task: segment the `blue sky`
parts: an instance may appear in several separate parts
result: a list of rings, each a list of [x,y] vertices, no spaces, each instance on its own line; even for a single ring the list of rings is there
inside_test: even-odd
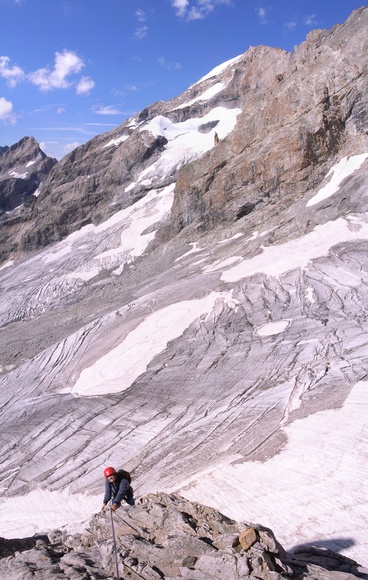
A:
[[[304,40],[309,31],[316,28],[330,28],[336,24],[344,22],[351,12],[362,5],[360,1],[346,0],[145,0],[0,0],[0,146],[12,145],[26,135],[35,137],[47,154],[59,158],[80,144],[113,128],[155,101],[168,100],[178,95],[216,66],[245,52],[249,47],[263,44],[291,51]]]

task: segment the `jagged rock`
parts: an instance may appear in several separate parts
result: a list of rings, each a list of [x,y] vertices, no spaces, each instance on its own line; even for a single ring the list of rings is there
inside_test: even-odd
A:
[[[333,552],[307,548],[287,557],[272,531],[258,524],[254,528],[250,524],[233,522],[214,509],[188,501],[178,495],[161,494],[145,496],[136,506],[121,507],[114,515],[114,536],[112,530],[110,513],[95,515],[84,532],[73,535],[57,530],[49,533],[48,538],[23,541],[9,540],[6,544],[14,546],[9,555],[1,550],[0,575],[9,580],[22,580],[33,577],[38,579],[57,578],[84,579],[115,577],[117,561],[120,578],[154,580],[163,579],[214,580],[252,578],[267,580],[279,580],[286,576],[292,579],[347,580],[359,577],[364,578],[364,573],[354,561]],[[243,542],[247,536],[253,540]],[[262,537],[267,539],[267,545],[262,541]]]
[[[0,214],[6,212],[10,212],[20,205],[25,204],[29,207],[31,202],[31,197],[37,190],[40,191],[40,187],[53,167],[57,163],[56,159],[50,158],[42,151],[34,138],[30,137],[25,137],[20,141],[10,147],[4,149],[1,154],[0,163]],[[33,204],[37,198],[33,198]]]

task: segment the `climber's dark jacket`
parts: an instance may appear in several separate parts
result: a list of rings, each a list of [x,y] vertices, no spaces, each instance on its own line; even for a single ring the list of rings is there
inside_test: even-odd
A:
[[[116,475],[116,482],[109,482],[108,479],[105,479],[105,493],[103,503],[106,504],[112,499],[112,503],[120,506],[121,502],[124,500],[131,505],[134,505],[133,491],[128,480],[124,478],[124,475],[117,472]]]

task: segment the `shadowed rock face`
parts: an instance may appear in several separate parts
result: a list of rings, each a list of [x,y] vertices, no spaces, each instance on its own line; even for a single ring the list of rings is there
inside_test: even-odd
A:
[[[11,147],[4,147],[0,153],[0,220],[5,218],[1,215],[5,212],[10,212],[20,205],[25,204],[29,207],[36,201],[34,197],[32,201],[30,198],[36,191],[44,181],[52,168],[58,160],[47,157],[39,147],[38,143],[31,137],[26,137]]]
[[[331,31],[314,31],[293,54],[264,47],[252,48],[215,75],[208,75],[171,102],[157,102],[110,133],[98,137],[74,151],[54,166],[33,206],[14,209],[0,224],[0,246],[5,263],[0,272],[0,407],[2,411],[0,431],[2,498],[25,494],[35,489],[99,492],[102,465],[113,456],[133,472],[138,495],[163,490],[184,490],[201,481],[202,474],[223,464],[228,470],[251,461],[264,463],[283,453],[288,440],[286,429],[293,421],[342,407],[355,384],[367,377],[368,173],[366,47],[368,9],[361,9]],[[201,118],[191,144],[207,134],[210,144],[204,153],[184,145],[179,155],[169,157],[172,130],[184,132],[182,122]],[[85,370],[91,369],[90,382],[98,375],[101,391],[83,394],[77,388]],[[163,341],[174,312],[187,312],[186,324]],[[236,110],[237,122],[227,135],[220,132],[222,117]],[[338,489],[331,500],[335,513],[346,510]],[[356,509],[362,499],[355,487],[348,495]],[[122,353],[100,367],[101,360],[123,345]],[[316,192],[337,183],[328,194],[313,202]],[[189,315],[194,302],[207,301],[194,317]],[[356,165],[338,182],[339,173],[350,161]],[[366,449],[360,439],[353,448],[361,459]],[[134,353],[148,343],[140,358],[136,362]],[[356,474],[356,481],[366,480],[366,471]],[[137,368],[130,368],[127,351]],[[219,142],[214,144],[213,132],[219,133]],[[333,451],[340,456],[351,449]],[[340,460],[330,468],[335,474]]]
[[[132,507],[122,507],[113,516],[113,528],[111,528],[111,513],[95,515],[84,532],[72,535],[55,529],[46,536],[21,541],[0,539],[0,575],[11,580],[22,580],[29,574],[37,578],[66,578],[75,579],[116,577],[117,570],[121,578],[143,578],[147,580],[182,578],[197,580],[215,580],[243,578],[261,578],[265,580],[277,580],[286,576],[295,579],[307,578],[322,580],[333,580],[341,578],[366,577],[365,570],[354,561],[335,552],[306,546],[299,548],[296,553],[287,555],[271,530],[258,524],[234,522],[214,509],[198,504],[189,502],[177,495],[151,494]]]

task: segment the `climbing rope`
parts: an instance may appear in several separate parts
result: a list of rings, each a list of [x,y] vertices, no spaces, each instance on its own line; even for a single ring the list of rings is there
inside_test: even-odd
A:
[[[115,556],[116,570],[117,580],[120,580],[119,571],[118,559],[115,534],[112,505],[112,500],[110,503],[110,508],[111,524],[113,543]]]

